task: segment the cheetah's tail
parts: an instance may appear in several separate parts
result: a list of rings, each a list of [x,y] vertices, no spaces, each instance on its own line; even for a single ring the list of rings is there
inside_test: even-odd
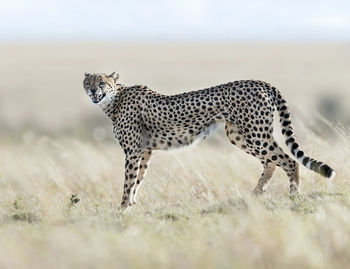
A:
[[[285,142],[288,147],[299,162],[309,169],[327,178],[332,179],[337,173],[328,165],[320,161],[318,161],[307,156],[304,153],[299,147],[298,143],[295,142],[294,134],[293,129],[291,124],[290,113],[288,108],[287,103],[282,97],[280,93],[274,88],[274,102],[277,108],[280,117],[280,121],[282,130],[282,133],[285,137]]]

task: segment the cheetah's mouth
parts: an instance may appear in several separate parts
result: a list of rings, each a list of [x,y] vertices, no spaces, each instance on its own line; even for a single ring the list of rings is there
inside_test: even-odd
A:
[[[94,95],[91,97],[92,102],[96,104],[102,101],[103,99],[106,95],[106,93],[102,93],[104,94]]]

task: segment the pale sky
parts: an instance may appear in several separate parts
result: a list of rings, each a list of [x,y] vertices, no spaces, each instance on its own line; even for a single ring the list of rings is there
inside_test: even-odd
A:
[[[248,40],[261,41],[285,40],[290,41],[350,41],[350,0],[253,0],[249,1],[217,0],[182,0],[168,1],[146,0],[142,1],[128,0],[102,0],[98,1],[86,0],[0,0],[0,41],[28,41],[62,40],[66,41],[93,40],[118,41],[138,40],[153,41],[160,40],[181,41],[185,40],[192,41],[200,40],[213,41],[217,40],[222,41]]]

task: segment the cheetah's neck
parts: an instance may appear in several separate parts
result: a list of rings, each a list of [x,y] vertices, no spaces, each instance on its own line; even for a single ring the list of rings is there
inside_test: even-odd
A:
[[[125,86],[118,84],[118,88],[115,88],[114,91],[108,94],[97,104],[108,117],[111,118],[114,109],[117,105],[119,101],[121,92],[125,87]]]

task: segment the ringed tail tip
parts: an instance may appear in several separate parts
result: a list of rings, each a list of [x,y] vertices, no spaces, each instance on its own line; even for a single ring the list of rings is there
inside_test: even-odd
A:
[[[331,172],[329,177],[327,177],[331,180],[335,177],[336,173],[333,169],[332,172]]]

